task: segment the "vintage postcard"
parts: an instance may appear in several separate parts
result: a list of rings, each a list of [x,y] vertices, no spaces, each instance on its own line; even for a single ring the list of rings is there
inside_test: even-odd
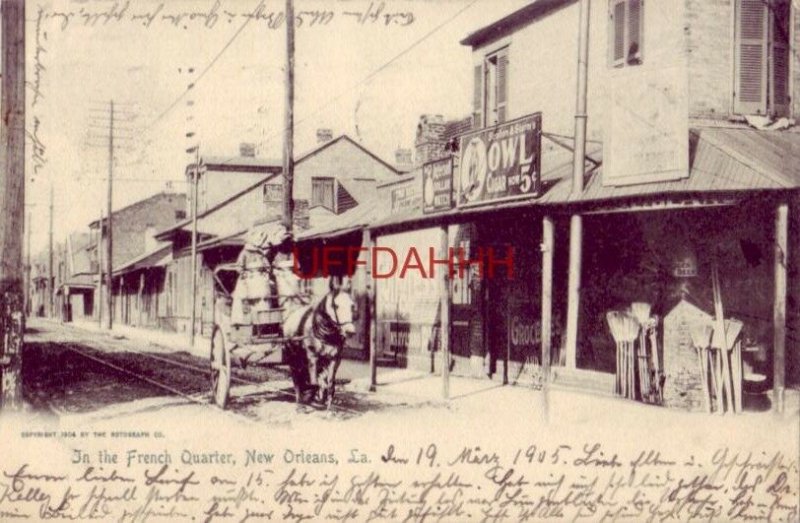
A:
[[[796,0],[2,0],[0,169],[0,521],[203,522],[576,522],[800,522],[800,3]]]

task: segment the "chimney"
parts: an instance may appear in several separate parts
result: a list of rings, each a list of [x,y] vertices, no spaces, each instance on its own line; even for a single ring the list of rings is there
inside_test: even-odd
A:
[[[409,148],[404,148],[398,147],[395,152],[395,159],[396,167],[401,168],[408,168],[410,169],[413,165],[413,151]]]
[[[316,130],[317,143],[321,145],[330,141],[333,139],[333,134],[331,129],[327,128],[321,128]]]
[[[255,144],[251,143],[245,143],[241,143],[239,148],[241,157],[255,157]]]
[[[446,144],[445,135],[446,126],[442,115],[421,115],[419,122],[415,142],[415,154],[416,152],[415,164],[420,165],[446,156],[445,147]]]

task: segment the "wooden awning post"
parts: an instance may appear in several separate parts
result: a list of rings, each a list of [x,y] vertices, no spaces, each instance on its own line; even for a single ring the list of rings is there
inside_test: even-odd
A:
[[[554,223],[552,217],[544,216],[542,223],[542,241],[541,245],[542,257],[542,282],[541,325],[541,341],[542,353],[541,357],[542,381],[542,421],[547,422],[549,418],[549,391],[551,356],[552,330],[552,300],[553,278],[554,234]]]
[[[377,389],[377,324],[376,301],[376,283],[374,277],[375,267],[373,267],[374,258],[372,255],[375,245],[374,239],[369,229],[364,229],[362,236],[362,246],[367,249],[366,272],[365,276],[367,295],[366,311],[368,328],[368,342],[370,373],[370,392],[375,392]]]
[[[440,341],[442,380],[442,394],[444,399],[449,399],[450,393],[449,373],[450,369],[450,308],[451,304],[450,289],[450,280],[449,267],[442,269],[438,279],[439,285],[440,309]],[[449,242],[448,225],[443,225],[440,231],[440,260],[448,259],[449,255]]]
[[[142,320],[143,316],[142,312],[143,306],[143,296],[145,281],[144,270],[140,274],[140,278],[137,302],[138,315],[137,326],[140,327],[142,326]]]
[[[571,216],[570,230],[569,268],[568,281],[568,304],[566,334],[566,367],[570,369],[576,369],[577,338],[582,264],[582,215],[575,214]]]
[[[787,202],[781,202],[777,206],[775,224],[775,245],[774,278],[775,291],[774,296],[773,325],[774,329],[773,356],[773,408],[776,413],[782,414],[784,410],[785,370],[786,356],[785,352],[786,338],[786,309],[787,287],[787,264],[789,259],[788,244],[788,206]]]

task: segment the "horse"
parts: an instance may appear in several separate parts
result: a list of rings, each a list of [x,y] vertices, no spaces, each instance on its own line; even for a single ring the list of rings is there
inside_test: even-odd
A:
[[[351,294],[352,289],[349,280],[343,283],[333,277],[329,281],[329,291],[321,298],[312,303],[289,312],[283,324],[283,333],[286,340],[285,349],[286,360],[290,367],[297,405],[306,405],[316,402],[326,406],[327,410],[331,411],[335,390],[335,379],[346,339],[355,333],[356,303]]]

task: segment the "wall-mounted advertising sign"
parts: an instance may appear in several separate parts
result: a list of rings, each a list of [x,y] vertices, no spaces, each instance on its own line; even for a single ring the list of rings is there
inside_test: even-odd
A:
[[[620,186],[667,181],[689,177],[688,76],[685,65],[671,67],[645,68],[639,67],[614,70],[609,79],[610,91],[610,109],[604,122],[604,140],[602,183],[608,186]]]
[[[437,160],[423,165],[422,170],[423,190],[422,188],[423,200],[423,212],[430,213],[448,210],[453,207],[453,163],[452,158],[448,157],[443,159]]]
[[[492,127],[469,133],[461,137],[459,169],[457,175],[458,195],[457,206],[468,206],[500,201],[520,199],[539,196],[541,192],[541,113],[536,113]]]
[[[420,194],[418,189],[409,185],[403,185],[405,186],[395,188],[391,190],[391,214],[395,214],[412,210],[418,207],[420,199]]]

